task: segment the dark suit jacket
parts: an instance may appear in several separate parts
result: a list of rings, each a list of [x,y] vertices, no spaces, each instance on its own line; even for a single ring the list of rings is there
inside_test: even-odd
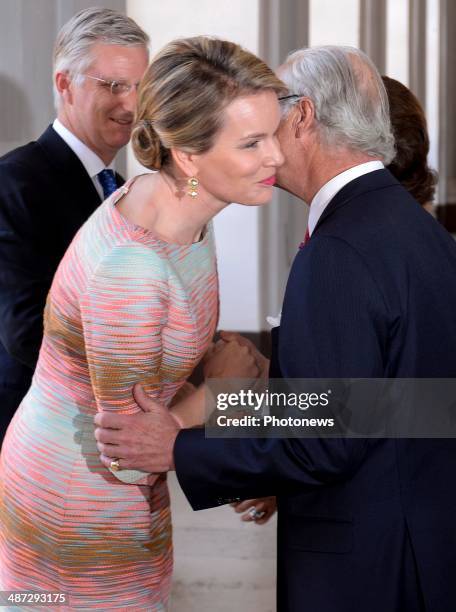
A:
[[[46,298],[56,269],[72,239],[79,228],[101,202],[99,195],[90,177],[79,159],[50,125],[38,140],[10,152],[0,159],[0,442],[12,416],[29,386],[38,355],[42,337],[42,319]]]
[[[456,441],[451,439],[419,440],[304,439],[272,440],[205,439],[203,430],[181,431],[175,445],[176,472],[182,487],[194,509],[202,509],[236,499],[278,494],[278,611],[283,612],[413,612],[420,610],[447,612],[456,611]],[[308,245],[297,254],[288,280],[280,328],[274,332],[272,374],[290,378],[365,377],[456,377],[456,246],[450,235],[414,201],[386,169],[354,179],[335,196],[323,214]]]

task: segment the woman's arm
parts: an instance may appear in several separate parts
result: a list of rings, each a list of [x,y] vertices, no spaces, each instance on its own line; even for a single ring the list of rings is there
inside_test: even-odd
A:
[[[141,383],[148,394],[159,400],[161,388],[159,373],[162,356],[162,332],[167,320],[168,304],[168,290],[166,270],[161,259],[149,248],[140,244],[129,244],[116,247],[102,260],[94,271],[80,300],[80,306],[84,344],[93,392],[98,411],[131,414],[140,411],[132,395],[132,389],[135,383]],[[147,473],[135,470],[111,471],[115,477],[126,483],[148,484]]]

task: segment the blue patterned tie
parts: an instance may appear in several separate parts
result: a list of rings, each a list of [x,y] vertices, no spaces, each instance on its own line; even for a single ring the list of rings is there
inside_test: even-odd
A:
[[[117,185],[115,175],[113,170],[109,169],[104,169],[98,173],[97,176],[101,185],[103,189],[104,199],[107,199],[113,192],[117,190]]]

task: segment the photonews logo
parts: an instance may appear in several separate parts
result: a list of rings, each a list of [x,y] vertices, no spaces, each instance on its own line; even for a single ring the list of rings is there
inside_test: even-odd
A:
[[[257,411],[264,410],[265,408],[286,407],[294,407],[304,411],[310,408],[323,407],[328,406],[331,389],[326,392],[317,393],[271,392],[267,389],[261,392],[256,392],[252,390],[241,390],[235,393],[217,393],[216,398],[216,404],[217,410],[223,411],[232,408],[245,408]]]

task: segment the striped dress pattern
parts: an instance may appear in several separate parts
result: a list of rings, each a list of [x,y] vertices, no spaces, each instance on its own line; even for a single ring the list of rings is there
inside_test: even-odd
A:
[[[150,395],[167,406],[198,362],[212,339],[218,317],[218,286],[213,233],[210,224],[200,242],[184,246],[166,243],[147,230],[131,223],[119,213],[115,204],[131,188],[132,180],[106,200],[79,231],[58,268],[47,301],[44,323],[44,337],[32,385],[9,427],[0,458],[0,590],[67,592],[70,601],[61,610],[166,610],[172,569],[172,536],[167,480],[129,469],[114,473],[101,464],[94,436],[94,414],[101,410],[130,414],[138,410],[132,396],[132,386],[139,381]]]

